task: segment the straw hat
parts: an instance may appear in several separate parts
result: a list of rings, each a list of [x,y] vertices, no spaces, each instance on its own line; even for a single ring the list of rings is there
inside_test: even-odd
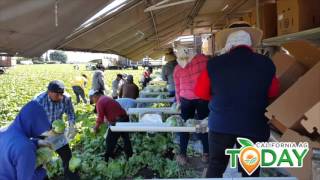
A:
[[[215,35],[215,48],[216,52],[219,52],[225,47],[228,36],[232,33],[241,30],[243,30],[249,33],[252,41],[252,47],[257,47],[261,42],[263,34],[262,30],[259,29],[251,26],[250,24],[244,21],[236,21],[238,22],[234,22],[228,26],[228,28],[222,30],[217,32]]]

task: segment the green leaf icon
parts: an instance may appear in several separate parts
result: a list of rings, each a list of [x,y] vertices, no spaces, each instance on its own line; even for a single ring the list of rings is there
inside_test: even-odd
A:
[[[237,138],[238,143],[243,147],[255,146],[254,145],[254,143],[250,140],[246,138]]]

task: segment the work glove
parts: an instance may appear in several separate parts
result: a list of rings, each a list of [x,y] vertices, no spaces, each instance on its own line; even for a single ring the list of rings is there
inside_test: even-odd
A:
[[[45,139],[39,139],[37,142],[39,147],[47,147],[52,148],[52,144],[48,141]]]
[[[176,110],[179,111],[181,110],[181,103],[177,102],[176,103]]]
[[[67,132],[67,138],[69,139],[73,139],[75,136],[77,132],[76,133],[76,129],[74,123],[69,123],[69,128]]]
[[[201,121],[200,123],[196,125],[196,133],[207,133],[208,125],[208,118],[206,118],[202,120]]]
[[[177,103],[175,101],[171,106],[172,109],[175,110],[176,110],[177,106]]]

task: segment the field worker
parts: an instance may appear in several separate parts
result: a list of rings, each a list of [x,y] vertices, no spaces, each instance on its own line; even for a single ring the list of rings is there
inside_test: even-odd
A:
[[[85,93],[84,90],[88,80],[87,81],[87,76],[84,74],[80,75],[82,76],[78,76],[74,77],[74,78],[71,83],[72,83],[72,87],[74,94],[75,92],[77,103],[80,103],[80,96],[85,104],[86,102],[87,104],[87,101],[85,97]]]
[[[67,116],[69,124],[69,129],[67,135],[70,140],[75,136],[76,132],[75,125],[75,117],[74,108],[71,99],[70,95],[65,92],[65,87],[62,81],[54,80],[49,83],[47,91],[40,94],[34,100],[38,102],[44,109],[48,116],[50,124],[51,123],[56,120],[63,119],[64,112]],[[65,177],[71,179],[79,179],[78,175],[70,171],[68,167],[69,162],[72,156],[71,150],[65,137],[65,145],[58,149],[55,149],[57,154],[59,155],[62,160],[64,169]]]
[[[248,24],[244,22],[238,22],[233,24],[228,28],[217,33],[216,36],[216,41],[222,43],[222,45],[218,44],[217,47],[224,47],[222,52],[226,53],[208,60],[207,68],[199,77],[195,90],[196,95],[204,99],[210,100],[209,109],[210,109],[209,122],[209,147],[210,151],[209,164],[206,176],[209,178],[218,178],[222,177],[229,161],[229,156],[224,155],[227,148],[233,148],[235,144],[240,147],[235,138],[240,137],[248,138],[253,142],[265,142],[269,140],[270,130],[264,115],[268,102],[269,98],[276,97],[279,91],[279,84],[275,76],[276,69],[271,59],[265,56],[255,53],[252,47],[256,47],[260,43],[262,35],[262,31],[256,28],[253,28]],[[245,178],[248,175],[238,163],[239,170]],[[259,169],[258,169],[250,176],[259,176]]]
[[[119,97],[122,98],[130,98],[135,99],[139,97],[139,88],[134,82],[133,77],[132,75],[128,75],[126,81],[120,88],[119,93]]]
[[[91,90],[96,91],[100,91],[104,93],[105,89],[106,90],[105,86],[104,77],[104,69],[103,65],[99,64],[98,63],[96,67],[97,69],[94,73],[92,79],[92,85]],[[89,95],[90,101],[91,104],[92,102],[92,100],[90,96]]]
[[[143,88],[147,86],[147,85],[151,80],[151,74],[153,73],[153,69],[152,67],[148,67],[147,69],[143,74],[141,80],[142,86]]]
[[[0,180],[43,180],[46,176],[46,170],[40,167],[36,167],[36,155],[37,145],[30,138],[38,138],[42,134],[47,131],[51,129],[51,125],[49,121],[46,113],[42,106],[36,101],[31,101],[24,106],[20,111],[13,122],[8,127],[4,129],[0,129]],[[44,144],[42,139],[37,142],[39,146]]]
[[[122,74],[117,74],[116,78],[117,79],[113,80],[112,85],[112,95],[113,99],[117,99],[118,97],[119,88],[123,83],[123,79]]]
[[[194,94],[194,88],[196,84],[198,78],[201,72],[205,70],[208,59],[205,55],[201,54],[196,54],[195,50],[189,48],[188,46],[177,43],[176,42],[175,47],[178,65],[174,69],[175,95],[177,103],[181,108],[181,116],[184,121],[191,119],[195,119],[202,120],[208,117],[209,110],[208,107],[208,101],[200,99],[199,97]],[[189,133],[179,133],[180,137],[180,154],[176,157],[179,164],[183,165],[187,165],[187,149],[189,138]],[[203,146],[202,162],[207,163],[208,159],[208,154],[209,150],[208,145],[208,133],[201,133],[197,135],[201,141]]]
[[[126,112],[120,105],[117,101],[109,97],[103,95],[103,93],[98,91],[92,92],[91,90],[91,94],[93,98],[93,101],[96,105],[97,111],[97,115],[96,124],[94,128],[94,132],[98,132],[100,125],[106,121],[107,122],[109,126],[113,126],[118,122],[128,122],[129,118]],[[130,133],[124,132],[113,132],[109,128],[106,139],[106,144],[105,161],[108,161],[110,157],[113,158],[115,157],[114,151],[118,140],[120,136],[121,136],[124,143],[124,149],[127,159],[132,156],[133,153],[130,139],[129,134]]]
[[[163,80],[166,81],[167,81],[167,88],[169,93],[169,97],[171,97],[175,96],[175,87],[173,75],[174,69],[177,64],[176,57],[174,53],[172,48],[170,48],[166,54],[165,57],[165,61],[167,61],[167,62],[162,68],[162,73],[161,75]]]

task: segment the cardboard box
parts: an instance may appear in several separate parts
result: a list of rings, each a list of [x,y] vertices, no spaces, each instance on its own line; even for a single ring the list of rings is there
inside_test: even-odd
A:
[[[252,24],[252,12],[247,12],[249,13],[235,14],[231,16],[227,17],[227,21],[226,22],[228,25],[234,22],[239,21],[244,21],[250,23],[248,24]]]
[[[259,27],[262,31],[263,29],[263,38],[268,38],[273,37],[277,35],[277,9],[275,0],[267,1],[265,1],[260,3],[259,8]],[[251,10],[252,12],[252,19],[251,21],[252,25],[258,27],[257,22],[256,6]]]
[[[276,119],[280,123],[286,127],[291,128],[297,130],[302,127],[300,122],[306,112],[308,111],[316,104],[320,101],[320,62],[307,72],[301,77],[283,94],[278,98],[270,105],[265,109],[267,109],[266,116],[270,119]]]
[[[287,127],[282,123],[280,123],[282,122],[276,119],[277,118],[272,117],[269,122],[271,123],[273,127],[275,127],[280,133],[281,131],[281,134],[285,133],[288,129],[288,127]]]
[[[210,35],[210,36],[204,39],[203,38],[202,45],[202,53],[208,56],[212,56],[213,54],[213,44],[212,35]]]
[[[275,63],[276,69],[276,75],[280,82],[280,94],[283,94],[291,85],[295,83],[298,78],[304,74],[307,70],[308,69],[301,64],[293,57],[283,52],[276,52],[272,58],[274,65]]]
[[[312,178],[312,155],[313,157],[312,149],[315,148],[320,148],[320,143],[312,141],[308,138],[304,136],[302,136],[296,132],[292,130],[287,130],[281,137],[279,140],[279,141],[284,142],[297,142],[295,143],[304,142],[308,142],[309,144],[309,151],[306,156],[303,163],[303,167],[301,168],[287,168],[287,170],[292,176],[296,176],[299,180],[311,180]]]
[[[315,105],[307,112],[305,114],[304,120],[301,121],[302,126],[310,133],[314,133],[315,130],[320,136],[320,101]]]
[[[283,48],[285,48],[292,56],[296,58],[297,62],[298,61],[305,66],[310,69],[320,61],[320,50],[319,46],[305,40],[296,40],[298,41],[293,41],[283,44]]]
[[[290,34],[291,33],[299,32],[299,31],[313,28],[318,27],[320,26],[320,1],[318,0],[278,0],[277,3],[278,35]]]

